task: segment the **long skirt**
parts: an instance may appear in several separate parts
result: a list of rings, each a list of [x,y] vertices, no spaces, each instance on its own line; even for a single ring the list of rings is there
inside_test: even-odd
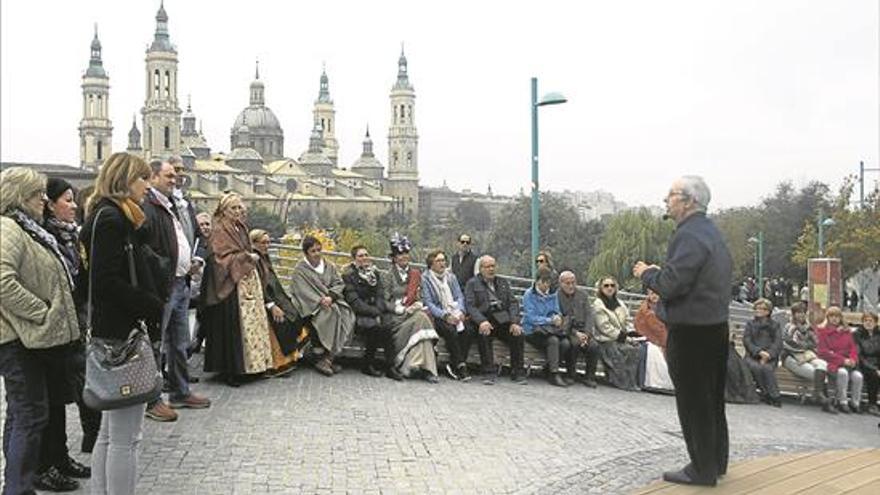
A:
[[[420,310],[404,316],[400,319],[395,319],[391,328],[392,338],[396,352],[394,365],[401,374],[408,377],[416,374],[418,370],[423,370],[437,377],[437,366],[434,345],[439,340],[439,336],[433,327],[431,320],[427,313]]]
[[[214,372],[232,375],[240,375],[245,373],[242,337],[240,326],[238,297],[237,292],[233,292],[228,298],[218,304],[206,307],[199,312],[200,322],[200,328],[204,329],[206,341],[205,345],[204,368],[205,372]]]
[[[638,390],[637,378],[639,358],[639,352],[638,348],[626,343],[619,343],[614,341],[599,343],[600,358],[603,363],[606,376],[610,384],[617,388],[628,390]]]
[[[669,392],[674,391],[674,386],[669,375],[666,359],[662,349],[651,342],[644,342],[642,345],[645,352],[645,371],[643,387],[649,389]]]

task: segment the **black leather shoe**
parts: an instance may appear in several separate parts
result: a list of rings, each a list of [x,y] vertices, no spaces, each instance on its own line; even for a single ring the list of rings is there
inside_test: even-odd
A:
[[[364,367],[361,370],[363,374],[374,377],[380,377],[384,375],[383,371],[376,369],[373,365],[369,365]]]
[[[563,379],[559,374],[553,374],[549,380],[550,384],[555,386],[562,387],[567,387],[567,385]]]
[[[83,464],[68,456],[67,456],[66,460],[56,466],[61,473],[69,477],[76,478],[90,478],[91,474],[91,468]]]
[[[715,479],[701,479],[689,474],[687,468],[676,471],[668,471],[663,473],[663,480],[671,483],[703,486],[715,486],[717,482]]]
[[[42,473],[37,475],[34,480],[34,487],[41,491],[62,492],[66,492],[78,490],[80,486],[79,482],[61,473],[54,465]]]
[[[396,381],[403,381],[404,377],[396,370],[394,368],[390,368],[386,373],[386,376]]]

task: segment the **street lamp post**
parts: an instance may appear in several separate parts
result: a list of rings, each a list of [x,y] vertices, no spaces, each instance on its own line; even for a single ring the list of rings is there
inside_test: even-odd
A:
[[[537,77],[531,77],[531,97],[530,101],[531,115],[531,170],[532,174],[531,187],[531,270],[532,278],[535,277],[537,268],[534,261],[537,255],[539,248],[539,184],[538,161],[538,107],[564,103],[568,100],[560,93],[547,93],[539,102],[537,98]]]
[[[823,218],[823,213],[820,209],[818,216],[817,222],[818,228],[818,253],[819,257],[823,257],[825,255],[824,246],[824,227],[828,227],[836,224],[832,218]]]
[[[763,267],[763,232],[759,231],[756,237],[752,237],[747,240],[751,244],[756,245],[755,256],[755,274],[757,279],[758,291],[758,298],[764,298]]]

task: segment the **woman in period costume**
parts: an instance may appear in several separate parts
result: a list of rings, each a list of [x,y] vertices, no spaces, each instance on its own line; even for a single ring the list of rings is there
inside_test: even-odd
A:
[[[421,274],[418,269],[409,266],[411,245],[406,237],[395,235],[390,242],[392,265],[390,269],[385,294],[386,305],[389,311],[386,316],[391,331],[396,353],[394,364],[395,370],[405,377],[424,377],[430,384],[439,382],[434,347],[439,337],[421,300]]]
[[[320,346],[317,350],[322,355],[315,364],[316,370],[329,377],[341,371],[340,367],[334,365],[333,361],[351,337],[355,323],[355,314],[345,300],[343,292],[345,285],[333,264],[325,261],[321,254],[322,246],[319,240],[313,236],[308,235],[303,238],[302,249],[305,257],[295,266],[291,291],[294,301],[299,307],[304,316],[310,316],[310,324],[315,333],[313,342]]]
[[[257,263],[263,284],[263,292],[267,316],[272,330],[269,334],[273,360],[272,376],[285,376],[294,369],[294,365],[302,356],[308,340],[308,334],[299,310],[285,291],[274,270],[268,251],[270,237],[267,231],[260,229],[253,229],[249,235],[254,250],[260,257]]]
[[[594,300],[593,307],[596,315],[595,326],[595,339],[599,345],[600,357],[603,362],[607,379],[615,387],[627,390],[637,390],[638,349],[627,342],[629,312],[626,306],[617,298],[618,286],[615,277],[607,276],[599,279],[597,283],[597,291],[598,297]]]
[[[205,357],[205,371],[222,373],[230,386],[238,386],[243,375],[261,373],[273,367],[268,321],[265,314],[262,284],[257,266],[259,255],[252,252],[247,227],[243,221],[244,207],[240,196],[236,193],[227,193],[221,198],[214,215],[211,239],[211,254],[207,262],[202,283],[202,295],[205,304],[202,324],[206,326],[207,338]]]

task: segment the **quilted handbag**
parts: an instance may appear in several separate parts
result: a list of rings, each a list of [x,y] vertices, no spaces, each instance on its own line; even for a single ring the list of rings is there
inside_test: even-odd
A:
[[[92,338],[89,330],[89,341],[86,353],[86,374],[83,392],[83,400],[89,407],[98,410],[112,410],[153,401],[159,397],[162,390],[163,380],[159,372],[145,324],[141,321],[130,332],[126,340]],[[131,284],[137,287],[137,278],[130,241],[126,246]],[[88,325],[92,320],[92,288],[94,282],[90,277],[88,295]],[[91,235],[90,255],[94,253],[95,226],[101,213],[100,209],[96,214]]]

